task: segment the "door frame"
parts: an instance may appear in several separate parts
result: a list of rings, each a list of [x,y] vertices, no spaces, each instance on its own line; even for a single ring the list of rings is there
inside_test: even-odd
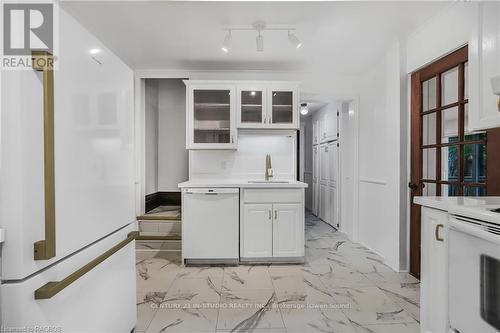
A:
[[[421,213],[421,206],[414,203],[414,197],[422,195],[422,188],[421,184],[422,174],[422,151],[421,147],[423,142],[422,133],[421,111],[422,107],[422,96],[421,83],[439,74],[457,66],[464,61],[464,57],[468,60],[468,45],[464,45],[459,48],[451,52],[410,74],[409,81],[409,97],[410,111],[409,118],[410,126],[408,146],[409,156],[408,166],[409,184],[418,184],[416,188],[408,190],[409,196],[409,218],[408,267],[410,274],[420,279]],[[441,129],[440,124],[441,113],[438,111],[436,131],[440,133]],[[436,109],[441,108],[440,93],[436,95]],[[441,159],[436,157],[437,169],[441,170]],[[441,83],[440,81],[436,83],[436,90],[441,90]],[[437,154],[440,154],[440,148],[437,148]],[[418,141],[418,146],[413,143]],[[435,177],[441,177],[437,173]],[[463,122],[463,118],[459,120]]]

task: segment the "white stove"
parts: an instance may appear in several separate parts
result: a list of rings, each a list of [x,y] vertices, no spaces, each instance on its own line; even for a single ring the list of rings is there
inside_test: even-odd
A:
[[[500,331],[500,214],[497,206],[486,204],[482,206],[468,207],[462,206],[451,211],[453,215],[449,221],[449,285],[450,325],[451,331],[464,333],[468,332],[487,333]]]

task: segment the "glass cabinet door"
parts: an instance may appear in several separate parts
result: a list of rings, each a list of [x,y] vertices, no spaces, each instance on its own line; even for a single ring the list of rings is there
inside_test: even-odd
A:
[[[243,89],[239,89],[239,101],[240,123],[241,125],[250,124],[261,124],[265,121],[264,118],[264,92],[261,90]]]
[[[231,89],[193,89],[193,135],[192,139],[194,144],[230,144],[233,140],[231,130]]]
[[[271,124],[294,124],[294,91],[275,90],[271,90]]]

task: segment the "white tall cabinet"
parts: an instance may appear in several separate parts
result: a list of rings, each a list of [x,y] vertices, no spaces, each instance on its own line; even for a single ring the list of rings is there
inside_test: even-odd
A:
[[[317,216],[318,215],[319,199],[319,146],[314,144],[313,149],[313,167],[312,190],[312,213]]]
[[[339,226],[339,184],[338,180],[339,168],[338,125],[338,112],[336,108],[329,105],[327,108],[319,110],[317,115],[313,114],[312,126],[313,130],[313,196],[312,213],[336,228]]]
[[[319,150],[320,169],[319,174],[320,174],[319,181],[319,217],[324,221],[335,227],[338,227],[338,193],[337,189],[338,157],[338,143],[335,141],[332,142],[321,144]]]

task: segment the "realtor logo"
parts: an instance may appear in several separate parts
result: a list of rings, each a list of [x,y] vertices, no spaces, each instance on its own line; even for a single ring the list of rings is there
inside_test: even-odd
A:
[[[31,55],[32,50],[46,51],[53,53],[54,42],[53,38],[54,34],[53,17],[53,4],[49,3],[8,3],[3,5],[3,52],[4,56],[27,56]]]

